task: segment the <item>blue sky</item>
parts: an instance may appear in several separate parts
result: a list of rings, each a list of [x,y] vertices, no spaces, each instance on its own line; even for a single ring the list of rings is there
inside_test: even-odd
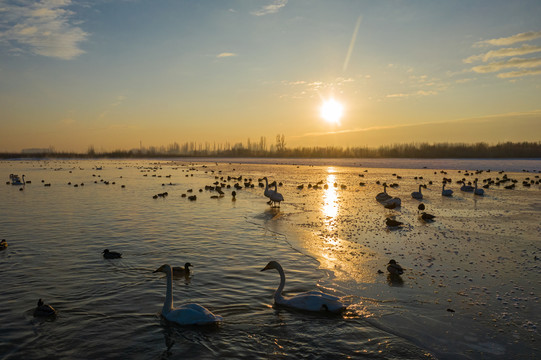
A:
[[[158,146],[187,141],[236,143],[265,136],[271,144],[276,134],[285,134],[288,146],[344,145],[359,146],[409,142],[541,141],[541,3],[537,1],[273,1],[67,1],[0,1],[0,147],[0,151],[18,151],[23,148],[53,146],[58,150],[85,151],[89,145],[105,150],[134,148],[142,144]],[[318,113],[322,103],[332,97],[343,105],[344,115],[337,124],[324,121]]]

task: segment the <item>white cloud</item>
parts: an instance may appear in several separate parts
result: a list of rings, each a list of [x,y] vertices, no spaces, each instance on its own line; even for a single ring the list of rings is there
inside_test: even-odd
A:
[[[477,66],[472,68],[473,71],[479,73],[484,73],[497,72],[504,69],[513,68],[522,68],[520,69],[528,68],[532,68],[541,66],[541,58],[531,58],[527,59],[521,58],[512,58],[512,59],[505,61],[489,63],[488,65]]]
[[[238,56],[237,54],[228,52],[224,52],[219,54],[218,53],[217,58],[232,57]]]
[[[496,39],[492,39],[481,41],[475,44],[476,47],[492,45],[495,46],[499,46],[510,45],[515,43],[533,40],[541,37],[541,31],[531,31],[529,32],[521,33],[507,37],[498,38]]]
[[[7,46],[18,51],[22,49],[38,55],[70,60],[85,52],[78,45],[85,40],[89,35],[79,27],[74,25],[71,19],[74,15],[73,11],[67,9],[71,4],[71,0],[43,0],[39,2],[26,0],[15,3],[9,3],[2,1],[0,8],[0,45]]]
[[[529,69],[525,70],[515,71],[503,73],[498,74],[497,77],[502,78],[510,78],[521,77],[526,76],[541,75],[541,69]]]
[[[541,46],[527,45],[525,44],[518,48],[504,48],[490,51],[484,54],[474,55],[467,58],[462,61],[465,63],[472,63],[479,60],[486,62],[491,59],[496,58],[515,56],[523,55],[532,53],[541,52]]]
[[[252,12],[252,15],[259,16],[263,16],[265,15],[277,13],[282,7],[286,6],[288,0],[275,0],[270,4],[265,6],[259,10]]]
[[[428,90],[420,90],[410,93],[399,93],[386,95],[386,98],[402,98],[414,96],[425,96],[436,95],[437,93],[436,91]]]

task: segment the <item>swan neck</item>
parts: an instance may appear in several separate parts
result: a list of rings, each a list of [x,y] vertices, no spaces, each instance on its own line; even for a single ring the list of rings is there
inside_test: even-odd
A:
[[[162,310],[162,314],[165,315],[171,311],[173,307],[172,286],[172,271],[170,267],[169,267],[167,268],[166,269],[166,285],[167,285],[165,301]]]
[[[282,292],[285,286],[285,274],[281,266],[280,265],[277,269],[280,275],[280,282],[279,286],[275,292],[274,295],[275,302],[276,301],[282,298]]]

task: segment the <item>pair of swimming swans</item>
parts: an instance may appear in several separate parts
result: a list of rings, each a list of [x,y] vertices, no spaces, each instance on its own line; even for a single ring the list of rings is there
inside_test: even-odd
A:
[[[337,297],[316,291],[305,292],[291,297],[284,297],[282,294],[285,284],[285,274],[283,269],[279,263],[275,261],[270,261],[261,271],[274,269],[279,272],[281,281],[279,286],[274,295],[275,304],[300,310],[313,311],[326,311],[334,313],[339,313],[345,309],[346,305]],[[202,325],[218,323],[224,319],[220,316],[214,314],[203,306],[194,303],[181,305],[178,309],[173,307],[172,286],[172,278],[173,272],[170,265],[164,264],[153,272],[164,272],[166,275],[166,295],[162,311],[162,315],[169,321],[182,325]]]

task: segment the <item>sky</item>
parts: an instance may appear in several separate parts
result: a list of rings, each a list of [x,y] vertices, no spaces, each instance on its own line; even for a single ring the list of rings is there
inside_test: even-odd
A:
[[[267,145],[274,144],[277,133],[285,135],[286,147],[338,146],[367,147],[404,143],[541,141],[541,1],[460,0],[454,1],[400,0],[220,0],[210,1],[182,0],[41,0],[0,0],[0,152],[53,147],[58,151],[86,152],[91,145],[97,152],[190,142],[231,144],[257,142],[264,136]],[[329,122],[321,116],[321,107],[332,98],[343,110]]]

